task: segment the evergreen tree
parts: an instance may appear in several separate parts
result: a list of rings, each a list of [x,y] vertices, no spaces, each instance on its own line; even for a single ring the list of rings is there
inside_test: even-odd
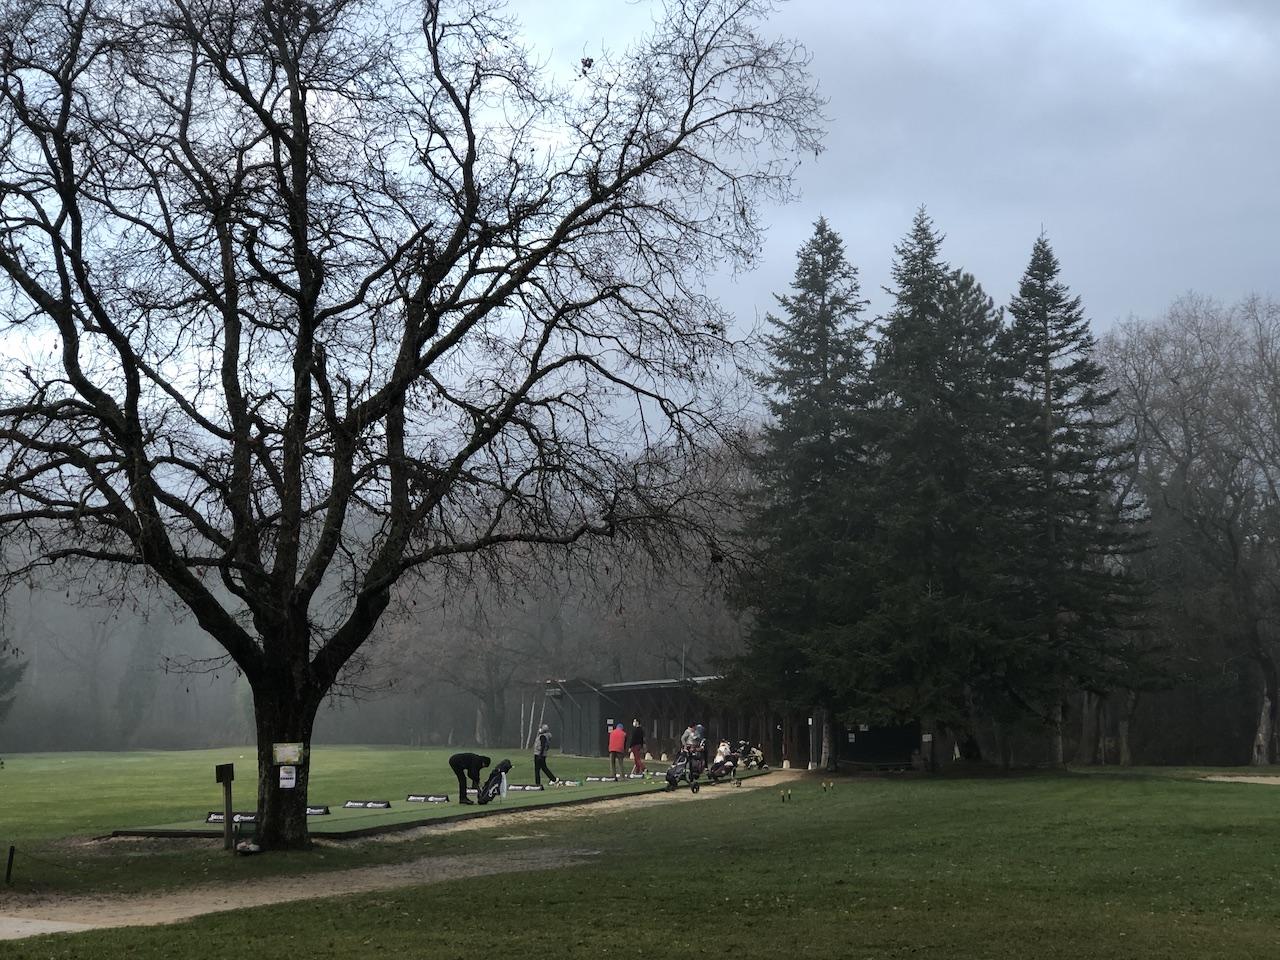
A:
[[[755,615],[746,656],[738,662],[739,678],[767,697],[781,697],[805,704],[829,703],[834,692],[833,671],[850,666],[835,642],[851,618],[850,605],[856,605],[857,584],[846,579],[849,551],[859,538],[859,518],[851,508],[850,487],[859,474],[862,452],[857,421],[867,397],[867,332],[857,271],[846,259],[842,241],[823,218],[817,221],[812,238],[800,249],[790,295],[776,295],[779,314],[767,315],[774,332],[766,338],[770,365],[759,379],[772,420],[763,431],[761,452],[754,463],[759,492],[750,508],[750,528],[759,548],[760,562],[746,577],[744,599]]]
[[[1060,265],[1044,235],[1035,240],[1029,264],[1008,310],[1013,320],[1001,346],[1011,373],[1012,472],[1018,476],[1021,495],[1008,514],[1021,528],[1015,540],[1023,634],[1028,637],[1019,662],[1010,666],[1011,680],[1028,700],[1039,703],[1047,716],[1056,717],[1069,682],[1100,692],[1114,676],[1127,671],[1117,630],[1132,614],[1140,593],[1126,572],[1124,556],[1141,548],[1140,532],[1114,500],[1117,473],[1126,467],[1128,457],[1109,439],[1117,422],[1109,411],[1114,394],[1104,388],[1105,370],[1095,358],[1095,340],[1080,302],[1059,279]]]
[[[981,678],[987,649],[998,634],[1000,606],[993,569],[999,555],[992,519],[999,509],[992,499],[999,487],[1002,379],[994,348],[1002,316],[971,275],[951,269],[940,257],[941,239],[923,208],[917,213],[910,232],[895,248],[893,307],[881,322],[872,377],[877,397],[872,420],[876,447],[874,480],[864,490],[877,509],[875,545],[875,608],[860,627],[860,658],[878,673],[869,688],[875,713],[954,727],[967,725],[970,686]]]

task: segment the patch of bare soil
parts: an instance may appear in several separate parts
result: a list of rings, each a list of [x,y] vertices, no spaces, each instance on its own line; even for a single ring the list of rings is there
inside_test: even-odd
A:
[[[1274,776],[1227,775],[1210,775],[1203,778],[1205,780],[1219,782],[1230,782],[1253,783],[1269,785],[1280,785],[1280,777]]]
[[[257,906],[420,885],[495,874],[544,870],[585,863],[596,851],[564,848],[514,849],[505,855],[431,856],[402,863],[307,875],[268,878],[240,883],[232,887],[194,887],[170,892],[124,897],[21,898],[0,905],[0,941],[52,932],[171,923],[208,913]],[[359,844],[401,842],[439,834],[498,828],[513,828],[516,832],[499,839],[534,839],[541,835],[521,828],[553,820],[573,820],[670,803],[700,802],[744,790],[771,787],[797,778],[801,771],[778,771],[767,777],[749,778],[735,787],[723,785],[706,789],[695,795],[686,790],[619,797],[604,803],[525,810],[436,825],[355,841]]]

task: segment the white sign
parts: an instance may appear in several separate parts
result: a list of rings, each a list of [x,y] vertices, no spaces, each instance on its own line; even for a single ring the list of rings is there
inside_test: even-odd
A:
[[[281,789],[294,789],[296,786],[296,776],[297,770],[296,766],[290,765],[282,765],[280,769],[279,785]]]
[[[288,742],[284,743],[273,743],[273,764],[300,764],[303,760],[304,744],[300,742]]]
[[[922,735],[922,742],[929,743],[933,741],[933,734],[927,733]]]

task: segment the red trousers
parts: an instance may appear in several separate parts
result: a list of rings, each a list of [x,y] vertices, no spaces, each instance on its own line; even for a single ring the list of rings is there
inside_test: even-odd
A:
[[[633,746],[631,750],[634,766],[633,773],[641,773],[645,772],[644,753],[644,748],[641,746]]]

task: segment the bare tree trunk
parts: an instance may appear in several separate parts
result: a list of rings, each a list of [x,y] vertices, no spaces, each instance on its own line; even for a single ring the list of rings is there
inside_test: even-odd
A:
[[[1265,704],[1267,716],[1266,764],[1276,764],[1280,759],[1280,688],[1280,677],[1278,677],[1275,661],[1268,655],[1266,659],[1266,684],[1268,693]]]
[[[484,737],[483,744],[487,746],[500,746],[505,732],[506,704],[504,692],[491,689],[482,702]]]
[[[1093,707],[1094,695],[1086,689],[1082,694],[1080,714],[1080,735],[1074,762],[1078,765],[1087,765],[1093,762],[1093,748],[1096,741],[1096,731],[1094,727],[1095,715]]]
[[[1082,695],[1081,716],[1081,733],[1076,753],[1075,764],[1082,765],[1105,764],[1105,728],[1104,717],[1105,697],[1085,690]]]
[[[1052,719],[1053,727],[1052,739],[1053,743],[1053,762],[1058,768],[1066,767],[1063,737],[1063,707],[1061,699],[1054,704]]]
[[[1251,753],[1251,765],[1265,765],[1269,762],[1268,749],[1273,737],[1273,723],[1274,711],[1273,702],[1264,686],[1262,702]]]
[[[1118,723],[1119,756],[1118,761],[1121,766],[1132,766],[1133,762],[1130,741],[1130,732],[1132,720],[1136,711],[1139,696],[1137,690],[1130,690],[1126,694],[1122,711]]]
[[[311,739],[319,698],[299,702],[300,698],[280,695],[271,689],[255,693],[255,714],[257,739],[258,793],[257,820],[257,841],[266,850],[310,848],[307,825],[307,801]],[[292,787],[282,787],[281,767],[275,764],[273,746],[277,743],[302,743],[302,759],[295,767]]]
[[[992,727],[996,750],[1002,770],[1006,772],[1010,771],[1012,760],[1012,744],[1005,725],[998,721],[992,721]]]
[[[822,725],[822,734],[820,768],[826,771],[834,771],[836,767],[835,758],[833,749],[834,745],[833,729],[834,715],[831,710],[823,708],[820,713]]]
[[[981,724],[978,708],[970,688],[966,687],[965,693],[969,720],[968,729],[960,734],[959,740],[960,760],[980,762],[983,758],[983,751],[980,738]]]
[[[1097,750],[1096,754],[1098,764],[1105,766],[1108,762],[1108,737],[1109,721],[1108,698],[1104,695],[1098,695],[1096,728],[1098,732]]]

